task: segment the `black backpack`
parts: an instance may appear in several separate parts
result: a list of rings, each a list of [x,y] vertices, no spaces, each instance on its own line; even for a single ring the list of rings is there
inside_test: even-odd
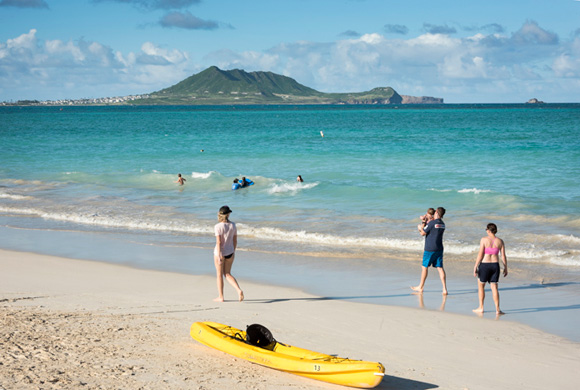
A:
[[[271,332],[265,327],[259,324],[253,324],[246,327],[246,342],[252,345],[272,351],[276,345],[276,341],[273,336]]]

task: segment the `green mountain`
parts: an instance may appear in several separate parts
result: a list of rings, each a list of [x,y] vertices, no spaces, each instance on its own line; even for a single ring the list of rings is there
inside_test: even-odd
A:
[[[145,98],[132,101],[131,104],[180,105],[208,105],[231,104],[402,104],[403,98],[390,87],[376,88],[370,91],[357,93],[323,93],[303,85],[288,77],[269,72],[248,72],[238,69],[226,71],[213,66],[168,88],[150,94]]]
[[[317,91],[297,83],[294,79],[269,72],[254,72],[248,73],[242,70],[236,69],[229,71],[224,71],[214,66],[205,70],[184,80],[169,88],[160,91],[156,94],[185,95],[222,94],[226,93],[235,94],[259,94],[265,96],[271,97],[277,94],[291,94],[299,96],[307,96],[320,95]]]

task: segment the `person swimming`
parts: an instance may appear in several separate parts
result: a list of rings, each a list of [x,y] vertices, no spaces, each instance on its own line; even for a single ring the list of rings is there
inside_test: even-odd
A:
[[[236,190],[250,186],[254,184],[255,183],[251,180],[246,178],[247,177],[242,177],[241,181],[237,178],[233,179],[232,190]]]
[[[186,179],[182,177],[183,176],[179,173],[178,175],[178,179],[174,182],[177,183],[182,186],[185,183]]]

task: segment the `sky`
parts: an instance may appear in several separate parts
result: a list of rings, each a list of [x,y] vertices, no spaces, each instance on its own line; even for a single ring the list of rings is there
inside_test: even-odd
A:
[[[580,0],[179,0],[0,0],[0,101],[76,99],[133,95],[158,91],[214,65],[224,70],[269,71],[290,77],[302,84],[322,92],[362,92],[377,87],[392,87],[401,95],[440,97],[447,103],[523,103],[534,97],[547,103],[580,102]]]

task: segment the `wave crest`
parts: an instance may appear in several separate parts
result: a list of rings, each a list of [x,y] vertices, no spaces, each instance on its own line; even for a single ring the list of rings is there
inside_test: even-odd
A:
[[[213,175],[215,175],[219,173],[215,171],[210,171],[208,172],[193,172],[191,173],[191,177],[195,179],[208,179]]]
[[[493,191],[489,190],[481,189],[474,188],[470,188],[472,189],[462,189],[457,192],[460,193],[472,193],[476,194],[485,193],[489,193]]]
[[[0,193],[0,198],[3,199],[22,200],[32,199],[32,197],[28,196],[20,195],[16,195],[4,193]]]
[[[274,184],[266,191],[270,194],[282,194],[287,193],[294,194],[300,191],[313,188],[319,184],[318,182],[312,183],[307,183],[307,184],[296,182],[285,182],[287,183]]]

